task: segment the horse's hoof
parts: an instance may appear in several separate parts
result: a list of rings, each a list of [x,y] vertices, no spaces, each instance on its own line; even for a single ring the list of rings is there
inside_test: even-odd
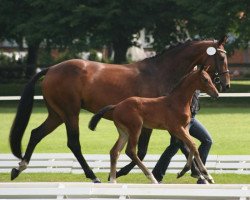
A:
[[[91,181],[94,183],[101,183],[100,179],[96,178]]]
[[[177,174],[177,179],[183,176],[184,174],[180,172],[178,173]]]
[[[11,180],[13,180],[17,177],[19,177],[17,176],[21,173],[20,172],[18,169],[14,168],[13,168],[11,172]]]
[[[214,179],[207,179],[207,181],[211,184],[215,184],[215,183]]]
[[[209,183],[206,179],[202,179],[200,177],[197,181],[197,184],[209,184]]]
[[[213,178],[210,174],[206,175],[204,177],[210,184],[214,184],[215,182]]]

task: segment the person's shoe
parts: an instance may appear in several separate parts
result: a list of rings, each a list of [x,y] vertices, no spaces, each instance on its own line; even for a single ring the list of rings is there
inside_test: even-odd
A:
[[[197,181],[197,184],[209,184],[209,183],[206,179],[202,179],[200,177]]]

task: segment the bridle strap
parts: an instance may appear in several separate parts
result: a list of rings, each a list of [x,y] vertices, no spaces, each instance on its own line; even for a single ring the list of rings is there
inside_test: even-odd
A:
[[[220,72],[219,73],[218,62],[218,56],[215,55],[219,53],[217,52],[222,52],[226,54],[227,52],[224,50],[219,48],[215,49],[217,50],[215,54],[214,53],[215,65],[215,76],[213,80],[216,84],[219,84],[220,82],[220,76],[225,75],[223,74],[229,73],[229,70],[224,71]]]
[[[224,71],[219,73],[218,64],[218,59],[216,55],[219,52],[217,51],[222,52],[226,54],[227,52],[225,50],[220,48],[216,48],[216,53],[214,54],[215,64],[215,73],[214,82],[220,83],[220,77],[218,77],[227,73],[229,73],[229,70]],[[194,64],[205,54],[201,54],[198,58],[193,61],[190,66],[194,66]]]
[[[225,75],[223,74],[229,73],[229,70],[226,70],[226,71],[219,73],[216,74],[220,76],[221,75]]]
[[[224,53],[226,54],[228,53],[224,50],[220,48],[216,48],[218,49],[216,50]]]

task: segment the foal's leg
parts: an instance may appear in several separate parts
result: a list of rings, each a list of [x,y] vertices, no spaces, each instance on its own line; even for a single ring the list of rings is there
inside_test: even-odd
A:
[[[186,170],[185,168],[189,168],[188,171],[191,167],[192,159],[191,160],[190,155],[193,157],[194,156],[196,160],[198,167],[200,171],[208,181],[212,183],[213,179],[211,175],[208,172],[206,168],[200,158],[198,149],[197,149],[196,145],[191,136],[188,132],[189,131],[184,131],[184,134],[183,134],[178,137],[182,137],[180,139],[187,145],[190,150],[190,154],[189,154],[188,161],[186,165],[182,171],[179,173],[184,175]]]
[[[117,161],[119,157],[121,151],[124,147],[128,139],[128,135],[120,129],[118,127],[117,129],[119,133],[119,137],[112,149],[110,151],[111,169],[110,167],[110,182],[112,183],[116,183],[116,169]]]
[[[79,116],[77,115],[73,115],[71,116],[67,116],[66,123],[65,121],[67,132],[67,136],[68,140],[67,144],[69,148],[73,153],[77,159],[85,173],[86,177],[91,179],[94,183],[100,183],[100,180],[98,179],[90,168],[82,154],[81,149],[81,147],[79,139]]]
[[[198,178],[198,179],[202,180],[204,184],[208,184],[207,180],[205,178],[201,172],[200,172],[199,168],[196,164],[193,158],[193,153],[189,152],[188,156],[187,157],[187,163],[182,170],[178,173],[177,174],[177,178],[179,178],[183,176],[186,172],[190,170],[192,166],[195,168]],[[191,161],[191,166],[190,163],[190,159]]]
[[[189,133],[185,128],[181,127],[180,129],[175,131],[174,134],[174,136],[181,140],[183,143],[187,145],[190,151],[188,155],[187,162],[182,171],[178,173],[177,178],[179,178],[185,174],[185,173],[191,169],[193,158],[194,153],[194,149],[196,145],[192,138],[191,137]]]
[[[130,132],[129,135],[128,143],[126,149],[126,153],[132,160],[132,161],[136,163],[137,165],[143,172],[150,181],[155,184],[158,183],[156,179],[155,179],[153,175],[148,169],[142,162],[138,157],[136,153],[136,147],[138,140],[140,132],[140,131],[138,132]]]
[[[22,160],[19,164],[19,166],[17,169],[15,168],[12,169],[11,174],[11,180],[15,179],[22,171],[26,169],[29,162],[31,158],[33,152],[37,144],[46,136],[50,133],[62,123],[61,119],[57,115],[57,114],[52,111],[49,114],[49,115],[45,121],[37,128],[32,130],[29,142],[24,156]]]
[[[199,155],[198,149],[197,152],[194,153],[195,160],[201,172],[204,176],[206,180],[210,183],[215,183],[213,178],[208,172],[201,159]]]
[[[137,154],[141,161],[142,160],[143,160],[147,152],[149,141],[152,133],[152,129],[142,128],[141,134],[139,138],[138,147],[138,149]],[[136,164],[136,163],[132,161],[127,165],[123,167],[117,172],[116,176],[118,177],[126,175],[133,169]]]
[[[208,183],[200,171],[194,159],[192,160],[192,164],[191,168],[194,168],[191,170],[195,170],[194,171],[197,175],[197,177],[198,179],[203,181],[204,184]],[[181,150],[183,154],[184,154],[187,159],[188,159],[188,158],[190,151],[186,145],[182,142],[181,146]],[[184,173],[183,175],[181,172],[177,174],[177,178],[179,178],[185,174],[185,170],[183,170],[183,174]]]

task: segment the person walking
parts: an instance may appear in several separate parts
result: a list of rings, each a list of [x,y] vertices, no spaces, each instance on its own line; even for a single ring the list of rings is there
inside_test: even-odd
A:
[[[194,137],[200,141],[201,143],[198,149],[201,159],[204,165],[205,165],[210,149],[212,145],[212,139],[208,131],[195,117],[199,110],[200,110],[199,97],[200,91],[197,90],[194,95],[192,99],[191,108],[190,106],[191,112],[191,120],[189,124],[189,131],[190,135]],[[172,158],[178,151],[180,149],[184,154],[187,158],[189,152],[184,143],[183,143],[176,138],[171,136],[170,143],[170,144],[165,150],[156,164],[152,172],[158,182],[162,182],[162,180]],[[195,170],[193,165],[192,164],[191,171],[191,176],[195,178],[199,178],[199,177]],[[197,183],[202,184],[207,183],[202,179],[198,179]]]

